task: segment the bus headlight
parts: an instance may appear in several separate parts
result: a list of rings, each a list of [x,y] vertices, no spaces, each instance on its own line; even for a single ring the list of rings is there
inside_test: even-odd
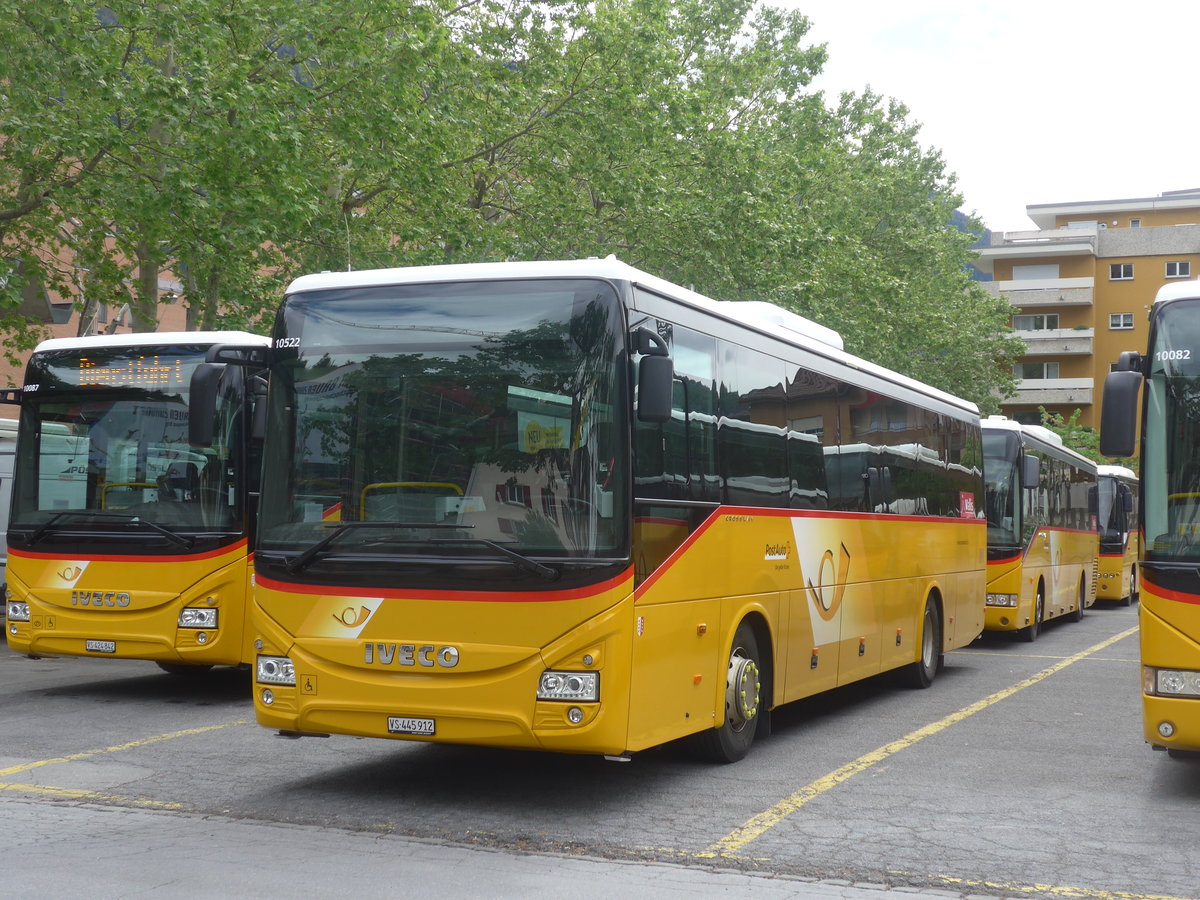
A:
[[[548,670],[542,673],[537,692],[537,699],[541,700],[564,701],[599,702],[599,672],[568,672]]]
[[[209,608],[184,607],[180,612],[178,624],[182,628],[203,628],[216,629],[218,620],[218,610]]]
[[[985,602],[986,606],[997,607],[1010,607],[1015,608],[1018,604],[1018,595],[1005,593],[987,593]]]
[[[30,607],[28,602],[10,601],[6,605],[6,614],[9,621],[26,622],[30,622]]]
[[[256,681],[260,683],[294,686],[295,682],[294,666],[289,657],[263,656],[259,655],[256,660]]]
[[[1151,667],[1144,667],[1144,683],[1147,693],[1158,696],[1175,696],[1200,697],[1200,672],[1186,670],[1164,669],[1158,669]]]

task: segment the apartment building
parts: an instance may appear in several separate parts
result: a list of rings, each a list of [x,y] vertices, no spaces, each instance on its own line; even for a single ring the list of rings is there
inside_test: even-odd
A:
[[[1080,409],[1079,424],[1099,427],[1103,381],[1122,351],[1144,349],[1147,339],[1147,312],[1159,287],[1170,281],[1200,277],[1200,189],[1164,193],[1158,197],[1029,205],[1027,211],[1037,230],[992,234],[975,265],[994,279],[984,285],[1009,302],[1014,330],[1024,339],[1027,350],[1016,366],[1017,394],[1003,403],[1004,414],[1023,422],[1040,422],[1039,406],[1068,418]]]

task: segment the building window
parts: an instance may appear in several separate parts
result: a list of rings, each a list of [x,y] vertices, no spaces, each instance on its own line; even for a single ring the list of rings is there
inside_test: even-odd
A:
[[[1040,314],[1036,315],[1012,315],[1012,327],[1018,331],[1031,331],[1054,330],[1059,328],[1059,314]]]
[[[1166,264],[1166,278],[1185,278],[1190,277],[1190,261],[1168,261]]]
[[[1059,362],[1036,362],[1034,363],[1019,363],[1014,366],[1014,376],[1020,380],[1035,380],[1054,379],[1059,377]]]
[[[1122,264],[1110,264],[1110,280],[1132,280],[1134,277],[1134,265],[1131,262]]]
[[[1109,315],[1109,326],[1110,330],[1129,330],[1134,328],[1134,313],[1117,313]]]
[[[1141,222],[1140,218],[1132,218],[1130,221],[1130,228],[1141,228]]]

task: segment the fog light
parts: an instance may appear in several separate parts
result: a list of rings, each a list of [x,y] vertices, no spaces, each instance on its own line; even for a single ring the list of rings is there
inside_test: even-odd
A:
[[[544,671],[541,677],[537,691],[537,699],[542,700],[575,701],[599,701],[599,672],[578,672]]]
[[[206,632],[198,632],[196,636],[197,643],[202,644],[206,644],[208,640],[208,636]]]
[[[16,624],[11,624],[9,627],[9,631],[11,635],[16,635],[18,630]]]
[[[184,607],[180,612],[178,623],[179,627],[186,628],[201,628],[216,629],[218,621],[218,610],[209,608]]]
[[[1175,732],[1175,727],[1172,722],[1164,721],[1157,726],[1157,730],[1161,737],[1165,738],[1169,738],[1173,736]]]
[[[256,680],[260,683],[295,686],[295,676],[293,664],[289,657],[258,656],[256,662]]]
[[[573,724],[579,724],[583,719],[584,715],[582,709],[578,707],[570,707],[567,713],[568,720]]]
[[[267,688],[262,690],[260,697],[263,705],[269,706],[273,704],[274,700],[273,690]]]

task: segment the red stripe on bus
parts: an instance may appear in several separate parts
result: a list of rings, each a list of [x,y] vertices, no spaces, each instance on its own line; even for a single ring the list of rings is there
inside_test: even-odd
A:
[[[1171,590],[1149,582],[1144,580],[1142,586],[1142,592],[1150,593],[1157,597],[1176,602],[1194,605],[1200,605],[1200,594]]]
[[[9,555],[34,560],[58,560],[100,562],[108,561],[123,562],[177,563],[208,559],[234,552],[247,547],[247,540],[243,538],[235,543],[226,545],[213,550],[194,554],[149,555],[135,554],[105,554],[52,552],[45,553],[9,547]]]
[[[626,571],[606,581],[573,589],[538,592],[500,591],[495,592],[448,590],[412,590],[388,588],[374,588],[299,584],[280,581],[258,575],[255,585],[281,592],[342,597],[393,598],[419,600],[507,603],[522,602],[538,603],[566,601],[590,597],[616,589],[633,578],[633,570],[630,566]]]

